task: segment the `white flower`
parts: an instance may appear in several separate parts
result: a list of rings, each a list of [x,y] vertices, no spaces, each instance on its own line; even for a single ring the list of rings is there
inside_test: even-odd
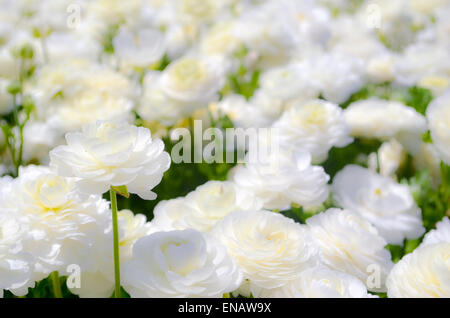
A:
[[[129,121],[131,110],[134,106],[134,98],[136,94],[136,88],[128,78],[102,65],[85,60],[77,59],[71,59],[60,62],[48,64],[38,71],[36,83],[30,86],[25,86],[25,91],[32,96],[36,104],[36,113],[37,119],[47,122],[51,127],[58,130],[62,133],[80,129],[85,124],[92,123],[98,120],[116,120]]]
[[[258,290],[278,288],[298,278],[305,269],[317,263],[318,250],[312,241],[305,226],[297,223],[283,215],[268,211],[243,211],[229,214],[214,227],[212,234],[220,240],[227,248],[229,253],[236,261],[244,273],[244,278],[250,280],[250,288],[253,295],[258,298]]]
[[[83,298],[98,297],[109,297],[113,293],[114,287],[114,261],[112,241],[113,238],[111,213],[108,213],[108,226],[101,232],[96,233],[94,246],[92,247],[91,266],[82,269],[80,281],[82,282],[80,288],[70,287],[71,292],[78,295]],[[134,215],[130,210],[123,210],[118,212],[119,240],[119,249],[120,263],[123,264],[132,258],[132,250],[135,243],[138,239],[151,233],[155,230],[143,214],[138,214]]]
[[[303,206],[307,208],[318,206],[328,198],[328,189],[327,184],[329,177],[324,171],[322,167],[316,166],[311,166],[311,156],[306,152],[296,152],[292,154],[287,152],[279,151],[280,152],[270,154],[268,158],[258,158],[258,160],[252,160],[251,154],[247,154],[245,166],[238,166],[232,172],[232,180],[240,187],[254,193],[256,197],[263,201],[264,208],[269,209],[284,209],[288,208],[292,202]]]
[[[235,290],[241,284],[242,276],[236,265],[227,253],[225,248],[211,237],[191,229],[181,231],[159,232],[143,237],[136,242],[133,248],[133,258],[123,265],[123,288],[133,297],[221,297],[225,293]]]
[[[407,150],[413,154],[417,152],[421,141],[421,136],[426,130],[426,122],[425,118],[412,108],[398,102],[379,99],[372,96],[370,99],[357,101],[349,105],[344,112],[345,118],[350,127],[352,136],[364,138],[377,138],[383,140],[388,140],[395,137]]]
[[[368,298],[377,297],[368,293],[364,284],[357,278],[348,274],[330,269],[322,265],[310,268],[303,271],[301,277],[280,288],[262,290],[259,294],[259,298],[345,298]]]
[[[424,238],[423,241],[420,246],[431,245],[431,244],[442,243],[450,243],[450,221],[449,217],[444,217],[440,222],[436,223],[436,229],[434,229],[427,233]]]
[[[36,258],[36,266],[34,270],[34,275],[38,280],[44,278],[52,271],[65,271],[66,266],[70,264],[77,264],[84,268],[89,267],[92,256],[91,252],[98,232],[103,232],[107,224],[109,212],[107,201],[98,196],[89,196],[82,202],[77,202],[72,195],[74,188],[73,180],[56,175],[49,168],[41,166],[28,166],[19,170],[19,177],[13,180],[9,187],[2,187],[0,198],[0,214],[6,211],[23,221],[27,228],[27,239],[22,241],[25,250]]]
[[[260,209],[263,203],[253,197],[247,190],[241,189],[231,182],[227,181],[210,181],[198,187],[184,198],[180,198],[161,202],[154,208],[154,218],[152,222],[156,227],[162,230],[180,230],[190,228],[203,232],[207,232],[219,221],[231,212]]]
[[[255,102],[253,98],[248,102],[244,96],[237,94],[228,94],[219,103],[211,103],[208,108],[219,117],[222,113],[232,120],[234,127],[239,128],[269,127],[273,120],[271,114],[266,114],[261,104]]]
[[[384,247],[387,243],[378,233],[376,229],[369,223],[354,213],[349,211],[332,208],[307,219],[307,223],[313,237],[320,246],[322,259],[325,264],[332,269],[340,271],[355,276],[367,285],[371,274],[371,266],[377,267],[376,275],[379,275],[375,281],[372,286],[367,286],[369,290],[377,291],[381,291],[385,290],[385,280],[390,270],[393,265],[390,254]]]
[[[350,143],[352,139],[349,135],[349,128],[346,123],[341,109],[337,105],[321,100],[313,100],[297,104],[284,112],[280,118],[272,126],[278,129],[280,136],[280,142],[282,147],[298,150],[306,150],[311,153],[313,162],[318,163],[323,161],[327,158],[329,150],[334,146],[343,147]]]
[[[211,0],[180,0],[176,5],[177,18],[183,22],[187,24],[191,24],[196,25],[214,21],[212,20],[219,14],[223,3],[223,1]]]
[[[268,69],[261,74],[259,82],[260,88],[269,96],[274,99],[279,99],[284,102],[293,101],[295,102],[309,100],[318,97],[319,93],[319,89],[315,83],[308,78],[308,74],[305,70],[305,64],[297,63],[295,64],[290,64]]]
[[[89,194],[101,194],[107,191],[110,186],[127,186],[129,192],[138,194],[142,198],[150,200],[155,198],[156,194],[150,191],[161,181],[164,172],[170,167],[170,155],[164,151],[164,143],[159,139],[152,140],[151,135],[148,129],[123,123],[105,122],[97,122],[93,124],[84,126],[82,132],[70,133],[66,135],[67,145],[58,146],[50,152],[51,161],[50,166],[56,170],[59,175],[78,178],[76,182],[80,191]]]
[[[200,48],[202,52],[206,55],[210,55],[229,56],[238,49],[241,44],[238,38],[234,32],[235,23],[233,19],[229,21],[223,21],[218,22],[211,27],[203,38],[200,44]]]
[[[199,57],[191,56],[187,56],[172,62],[162,73],[152,72],[144,79],[144,92],[138,112],[145,119],[149,121],[157,120],[169,125],[174,123],[178,120],[190,115],[195,110],[207,106],[208,103],[218,99],[218,93],[224,83],[223,69],[215,60]]]
[[[165,49],[165,43],[163,34],[157,30],[148,28],[140,29],[134,33],[122,27],[116,36],[113,41],[114,47],[114,52],[120,60],[120,63],[133,66],[144,67],[151,65],[159,61],[163,56]]]
[[[345,101],[354,93],[360,89],[365,84],[364,70],[362,61],[351,56],[338,53],[333,53],[329,54],[323,54],[309,58],[303,61],[306,74],[306,78],[316,84],[325,99],[331,102],[339,104]]]
[[[249,50],[249,51],[257,56],[257,66],[266,69],[283,64],[292,56],[295,51],[297,39],[295,25],[286,20],[286,12],[275,2],[268,2],[257,8],[253,8],[244,12],[236,22],[235,33],[238,38]]]
[[[8,290],[18,296],[23,296],[27,294],[29,287],[34,287],[35,281],[33,273],[35,262],[34,256],[24,250],[23,243],[24,238],[28,235],[28,231],[27,225],[20,220],[16,215],[4,211],[0,211],[0,299],[3,294],[3,289]]]
[[[405,255],[394,267],[387,278],[388,296],[394,298],[436,298],[441,297],[446,298],[450,297],[450,269],[449,265],[450,253],[450,243],[433,244],[416,249],[413,253]]]
[[[24,162],[29,162],[34,159],[36,159],[42,164],[49,164],[49,151],[56,146],[62,143],[64,139],[60,134],[59,131],[52,128],[49,123],[45,122],[32,121],[28,121],[23,130],[23,156]]]
[[[379,147],[378,152],[378,158],[379,164],[380,174],[384,176],[393,176],[398,169],[403,163],[406,159],[407,154],[403,146],[398,142],[394,138],[392,140],[385,142]]]
[[[302,291],[304,297],[309,298],[370,298],[375,297],[368,293],[365,285],[356,277],[342,272],[331,270],[324,266],[319,266],[315,268],[310,268],[302,273],[302,277],[298,282],[300,290]]]
[[[407,185],[399,184],[390,178],[385,176],[381,176],[362,167],[355,165],[348,165],[334,177],[332,188],[333,196],[335,201],[344,208],[351,210],[357,213],[376,227],[379,233],[388,243],[402,245],[404,238],[413,239],[418,238],[423,234],[425,230],[422,224],[421,211],[416,204],[409,188]]]
[[[432,139],[435,146],[441,158],[446,164],[450,165],[450,90],[448,92],[432,101],[429,105],[426,112],[429,127],[431,134]]]

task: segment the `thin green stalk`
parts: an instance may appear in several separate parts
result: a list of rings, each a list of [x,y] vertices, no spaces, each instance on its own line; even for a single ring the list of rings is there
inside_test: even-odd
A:
[[[120,285],[120,268],[119,245],[119,235],[118,228],[117,205],[117,201],[116,192],[112,187],[110,190],[110,196],[112,213],[113,231],[113,235],[114,257],[114,262],[115,284],[115,288],[114,297],[119,299],[121,294]]]
[[[62,298],[61,283],[60,285],[59,275],[57,271],[53,271],[50,276],[51,278],[53,290],[54,296],[56,298]]]

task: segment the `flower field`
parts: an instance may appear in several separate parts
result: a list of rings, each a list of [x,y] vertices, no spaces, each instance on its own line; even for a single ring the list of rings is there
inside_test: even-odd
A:
[[[446,0],[95,0],[0,0],[0,298],[450,298],[450,2]]]

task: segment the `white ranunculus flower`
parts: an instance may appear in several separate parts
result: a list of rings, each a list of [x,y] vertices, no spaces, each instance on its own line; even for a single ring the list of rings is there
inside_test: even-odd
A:
[[[192,56],[186,56],[173,62],[162,72],[151,72],[144,78],[144,90],[138,110],[139,113],[145,120],[152,121],[156,120],[168,125],[174,124],[178,120],[188,116],[195,110],[207,106],[209,103],[218,99],[218,93],[224,83],[224,71],[217,61],[209,58]]]
[[[407,185],[399,184],[389,177],[379,175],[365,168],[355,165],[348,165],[335,176],[332,185],[333,198],[342,207],[353,211],[357,213],[376,227],[379,233],[388,243],[393,244],[402,245],[405,238],[412,239],[418,238],[423,234],[425,230],[422,224],[421,211],[416,204],[409,188]]]
[[[280,118],[272,126],[278,128],[281,146],[288,149],[299,150],[306,150],[311,153],[313,162],[318,163],[326,160],[329,150],[334,146],[343,147],[350,143],[352,139],[349,135],[349,128],[346,123],[341,109],[337,105],[321,100],[311,100],[306,102],[297,104],[284,112]]]
[[[80,288],[70,288],[71,292],[78,295],[83,298],[100,297],[109,297],[113,293],[114,287],[114,259],[112,241],[112,224],[111,213],[109,213],[108,226],[101,232],[96,233],[95,243],[92,249],[92,259],[91,266],[87,268],[83,268],[81,274],[81,284]],[[118,212],[119,240],[119,247],[120,263],[123,264],[132,258],[132,250],[135,243],[138,239],[147,235],[155,231],[144,215],[140,214],[134,215],[130,210],[122,210]]]
[[[260,88],[269,96],[274,99],[279,99],[283,102],[294,101],[304,101],[318,97],[319,93],[319,89],[315,83],[308,78],[308,75],[303,64],[295,63],[269,69],[261,74],[259,82]]]
[[[77,264],[83,268],[89,268],[92,256],[91,252],[98,232],[103,232],[110,214],[107,201],[98,196],[89,196],[83,202],[79,202],[73,198],[74,180],[56,175],[47,167],[33,165],[20,168],[18,177],[12,181],[9,187],[2,187],[0,198],[0,214],[4,211],[8,211],[21,220],[27,227],[28,238],[22,242],[24,249],[36,258],[36,266],[34,270],[34,275],[38,280],[44,278],[52,271],[65,271],[66,266],[70,264]]]
[[[24,162],[29,162],[34,159],[37,159],[40,164],[49,164],[49,151],[56,146],[64,142],[63,136],[46,122],[28,121],[23,130],[23,156]]]
[[[171,98],[184,103],[201,103],[205,104],[215,99],[219,90],[224,82],[222,70],[216,60],[198,56],[187,56],[172,62],[163,72],[161,76],[161,87],[164,93]]]
[[[312,166],[310,153],[304,152],[299,152],[291,153],[281,150],[275,153],[275,149],[266,159],[260,158],[253,160],[251,154],[247,154],[245,165],[236,167],[232,172],[232,180],[240,187],[254,193],[256,197],[263,201],[263,207],[267,209],[277,209],[281,210],[289,208],[291,203],[295,203],[303,206],[307,208],[318,206],[327,199],[329,193],[327,184],[329,177],[325,172],[323,168],[319,166]]]
[[[436,229],[434,229],[427,233],[424,238],[422,244],[421,242],[421,246],[429,245],[439,243],[450,243],[450,221],[449,217],[444,217],[440,222],[436,223]]]
[[[28,234],[28,226],[17,215],[0,210],[0,299],[3,294],[3,289],[8,290],[18,296],[23,296],[27,294],[29,287],[34,287],[35,283],[34,275],[35,257],[31,254],[24,250],[23,241]]]
[[[157,232],[139,239],[134,245],[132,259],[123,265],[123,288],[133,297],[220,297],[224,294],[235,290],[241,284],[242,275],[232,258],[227,253],[225,248],[210,236],[191,229],[181,231]]]
[[[269,127],[273,120],[272,116],[266,114],[260,105],[253,99],[251,101],[247,101],[245,97],[239,94],[228,94],[219,103],[212,103],[209,105],[209,109],[218,115],[225,114],[233,123],[234,127],[239,128]]]
[[[384,176],[393,176],[398,169],[403,163],[406,159],[407,154],[403,146],[399,142],[393,139],[385,142],[378,148],[378,160],[379,164],[380,174]]]
[[[346,101],[350,96],[361,88],[365,82],[364,69],[362,61],[346,54],[335,53],[324,54],[307,59],[302,62],[308,79],[316,84],[325,99],[331,102],[339,104]]]
[[[229,181],[210,181],[199,186],[185,197],[161,202],[155,208],[152,223],[158,228],[162,230],[180,230],[190,228],[203,232],[209,232],[214,225],[228,214],[236,211],[257,210],[262,208],[262,202],[254,197],[252,193],[238,187],[233,183]]]
[[[220,13],[222,6],[224,2],[215,0],[181,0],[176,2],[175,9],[176,7],[177,18],[184,23],[188,24],[197,25],[210,22],[213,22],[215,17]]]
[[[318,266],[310,268],[302,272],[301,278],[295,280],[285,286],[279,288],[262,290],[259,294],[259,298],[370,298],[377,297],[368,293],[364,284],[356,277],[345,273],[329,269],[328,267],[319,264]]]
[[[366,287],[359,279],[352,275],[330,269],[324,266],[319,266],[317,267],[308,269],[302,273],[302,277],[298,282],[300,290],[301,290],[305,298],[370,298],[375,297],[368,293]]]
[[[36,119],[47,122],[53,129],[57,129],[62,133],[80,129],[83,125],[100,120],[114,120],[129,121],[131,111],[134,106],[134,99],[136,95],[136,87],[127,77],[105,66],[81,59],[71,59],[45,65],[36,73],[37,81],[32,85],[25,85],[25,91],[31,95],[36,104]]]
[[[230,20],[228,21],[220,21],[213,25],[205,35],[202,39],[200,46],[201,52],[206,55],[210,55],[229,56],[233,53],[240,47],[241,43],[237,36],[233,32],[235,24],[235,20]]]
[[[445,243],[433,244],[421,247],[417,249],[412,253],[406,255],[394,266],[387,279],[388,296],[392,298],[446,298],[450,297],[450,267],[449,263],[450,257],[450,243]]]
[[[366,284],[369,290],[378,291],[384,291],[386,278],[390,270],[393,265],[389,251],[384,248],[387,243],[378,233],[375,227],[353,212],[333,208],[308,218],[306,222],[315,240],[320,246],[322,259],[325,264],[332,269],[347,273],[356,277]],[[374,273],[374,281],[368,281]]]
[[[426,112],[429,127],[431,134],[432,139],[435,146],[441,158],[446,164],[450,165],[450,89],[448,92],[432,101],[429,105]]]
[[[130,193],[135,193],[147,200],[155,199],[156,194],[151,191],[161,180],[164,173],[170,166],[170,155],[164,151],[164,143],[159,139],[152,140],[150,131],[146,128],[133,126],[126,123],[104,122],[99,121],[93,124],[84,126],[82,132],[68,133],[66,137],[67,145],[58,146],[50,152],[50,165],[59,175],[77,178],[76,183],[79,191],[88,194],[101,194],[107,191],[110,186],[118,186],[125,185]]]
[[[283,64],[291,58],[296,48],[298,31],[295,25],[286,20],[286,13],[282,7],[278,6],[278,2],[274,2],[270,1],[263,4],[258,8],[254,8],[247,10],[237,19],[234,33],[239,39],[248,49],[250,53],[256,55],[258,59],[254,59],[258,68],[266,69]]]
[[[113,40],[114,52],[119,59],[121,64],[141,67],[145,67],[156,63],[162,58],[165,50],[165,39],[163,34],[158,30],[146,28],[140,29],[135,33],[123,27],[121,27]]]
[[[383,140],[388,140],[395,137],[409,152],[413,154],[417,152],[420,145],[421,135],[427,130],[425,118],[411,107],[405,105],[399,102],[379,99],[380,98],[373,97],[366,100],[357,101],[349,105],[344,112],[345,118],[351,130],[351,134],[355,137],[368,138],[377,138]]]
[[[300,277],[302,271],[316,264],[318,260],[318,247],[313,243],[306,227],[278,213],[263,210],[261,211],[246,211],[231,213],[219,222],[213,229],[211,233],[221,241],[227,248],[230,255],[234,258],[244,274],[244,278],[250,280],[250,292],[257,298],[261,289],[268,289],[279,288]]]

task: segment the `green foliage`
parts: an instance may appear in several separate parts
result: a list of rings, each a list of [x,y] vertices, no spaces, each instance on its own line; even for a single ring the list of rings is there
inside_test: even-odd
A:
[[[402,182],[409,185],[412,191],[415,200],[422,211],[423,224],[427,231],[434,228],[435,224],[439,221],[446,215],[450,215],[450,169],[448,165],[441,164],[441,182],[439,186],[435,187],[432,178],[427,170],[418,171],[414,176],[409,179],[403,179]]]
[[[105,53],[108,54],[114,54],[114,49],[113,40],[117,34],[119,29],[119,24],[113,26],[112,27],[111,25],[105,33],[102,40],[102,45]]]
[[[416,111],[423,115],[425,115],[428,104],[432,101],[433,97],[432,92],[428,89],[415,86],[409,88],[404,96],[403,101],[406,105],[413,107]]]
[[[389,82],[378,84],[371,83],[363,87],[358,91],[351,95],[349,99],[340,105],[342,108],[346,108],[350,104],[356,101],[376,97],[381,99],[398,101],[412,107],[421,114],[424,115],[429,104],[433,98],[432,92],[428,89],[416,86],[408,88],[398,87],[394,89]]]
[[[341,148],[332,148],[329,153],[327,160],[322,164],[325,170],[332,180],[335,174],[349,164],[357,164],[364,165],[367,160],[367,155],[378,150],[381,142],[377,140],[371,140],[355,139],[354,142],[345,147]]]
[[[20,297],[14,296],[11,292],[7,291],[4,292],[4,297],[7,298],[56,298],[53,291],[52,282],[49,276],[41,281],[37,282],[34,288],[29,288],[29,292],[26,296]],[[64,277],[60,277],[60,281],[62,296],[64,298],[78,298],[78,296],[71,293],[67,287],[66,282],[67,276],[62,276]]]

